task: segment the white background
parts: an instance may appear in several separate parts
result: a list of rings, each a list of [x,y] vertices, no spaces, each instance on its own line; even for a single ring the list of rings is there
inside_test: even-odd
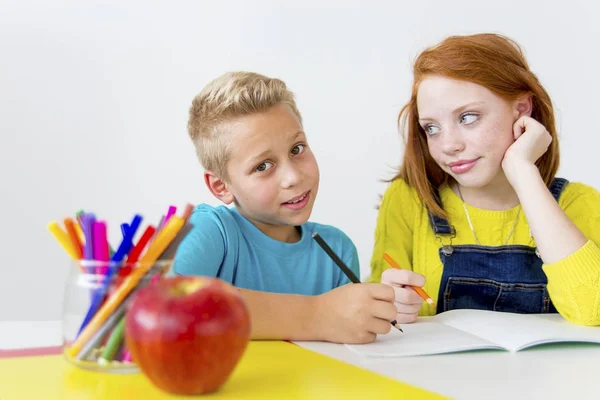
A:
[[[109,221],[109,232],[115,243],[119,224],[140,211],[147,222],[155,224],[171,203],[181,207],[187,202],[217,204],[203,185],[201,168],[186,132],[187,112],[193,96],[210,80],[229,70],[251,70],[283,79],[296,94],[309,139],[321,168],[321,187],[311,220],[338,226],[354,240],[359,250],[362,278],[368,276],[378,198],[385,188],[381,178],[390,178],[401,161],[402,148],[396,127],[397,112],[410,96],[411,63],[420,50],[452,34],[466,34],[486,31],[503,33],[517,40],[523,47],[530,64],[555,101],[562,149],[561,176],[600,188],[597,168],[599,136],[600,84],[596,73],[600,72],[598,5],[590,1],[547,2],[535,1],[305,1],[298,2],[258,1],[168,1],[14,1],[0,1],[0,247],[2,251],[0,283],[0,320],[60,320],[65,278],[70,267],[68,258],[46,229],[46,225],[84,208]]]

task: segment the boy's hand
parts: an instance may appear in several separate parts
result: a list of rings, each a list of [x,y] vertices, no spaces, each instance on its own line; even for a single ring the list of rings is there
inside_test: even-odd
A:
[[[394,317],[399,324],[415,322],[424,299],[419,296],[410,286],[415,286],[422,287],[425,283],[425,279],[423,275],[404,269],[389,268],[382,273],[381,282],[394,287],[395,293],[395,304],[398,314]]]
[[[367,343],[372,342],[376,339],[376,335],[388,333],[392,327],[390,322],[396,317],[396,308],[394,304],[395,293],[393,288],[383,284],[364,283],[362,284],[348,284],[337,288],[316,297],[316,324],[322,338],[327,341],[341,343]]]

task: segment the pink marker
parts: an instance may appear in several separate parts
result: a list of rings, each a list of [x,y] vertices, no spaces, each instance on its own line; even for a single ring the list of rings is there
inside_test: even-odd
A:
[[[159,230],[163,228],[167,223],[171,217],[175,214],[177,210],[176,206],[170,205],[172,206],[169,206],[168,210],[163,220]]]
[[[132,362],[132,358],[131,353],[128,349],[126,349],[122,357],[121,361],[124,362]]]
[[[97,266],[95,270],[96,274],[105,274],[108,272],[109,250],[109,246],[107,238],[107,229],[106,222],[102,221],[95,221],[93,227],[94,231],[93,235],[94,245],[93,249],[94,253],[94,259],[99,262],[101,266]]]

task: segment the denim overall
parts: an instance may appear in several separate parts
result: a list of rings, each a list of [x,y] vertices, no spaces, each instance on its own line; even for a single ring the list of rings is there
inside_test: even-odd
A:
[[[519,313],[557,313],[547,290],[547,279],[542,269],[543,262],[538,255],[536,248],[523,245],[505,245],[496,247],[476,245],[451,245],[451,240],[455,235],[454,227],[446,220],[429,213],[429,219],[435,235],[444,243],[449,241],[450,245],[443,245],[438,252],[443,265],[443,270],[437,304],[437,313],[455,309],[477,309]],[[550,187],[550,191],[557,202],[568,181],[562,178],[555,178]]]

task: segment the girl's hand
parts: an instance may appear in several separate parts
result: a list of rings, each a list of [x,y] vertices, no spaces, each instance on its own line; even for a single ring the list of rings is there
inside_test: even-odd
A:
[[[424,300],[419,296],[411,286],[415,286],[422,287],[425,283],[425,278],[423,275],[410,271],[402,269],[389,268],[384,271],[382,275],[381,282],[394,287],[395,293],[394,303],[397,309],[397,313],[395,318],[398,323],[402,324],[416,322],[421,305]]]
[[[513,126],[514,143],[506,150],[502,163],[502,168],[507,176],[518,174],[519,167],[527,165],[534,165],[537,160],[547,151],[552,141],[552,137],[543,125],[531,117],[523,116],[517,120]]]

